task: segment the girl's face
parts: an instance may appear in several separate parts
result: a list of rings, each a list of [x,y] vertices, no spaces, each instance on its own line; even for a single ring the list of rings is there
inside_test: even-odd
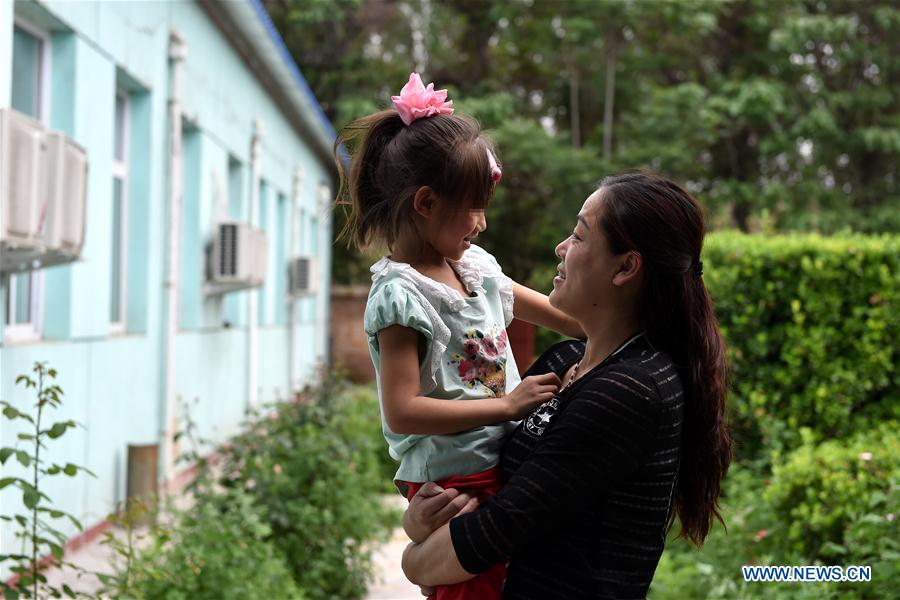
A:
[[[578,215],[575,227],[571,235],[556,246],[556,254],[561,259],[549,298],[551,305],[576,318],[596,313],[599,308],[608,304],[614,287],[613,280],[623,261],[623,255],[615,256],[610,250],[605,234],[600,226],[601,196],[599,190],[588,197]]]
[[[442,202],[440,208],[435,213],[424,232],[430,245],[445,258],[452,260],[459,260],[470,246],[475,237],[486,229],[486,219],[484,209],[472,209],[448,206]]]

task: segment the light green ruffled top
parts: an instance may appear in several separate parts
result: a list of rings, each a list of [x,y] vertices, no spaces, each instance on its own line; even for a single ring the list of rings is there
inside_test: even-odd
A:
[[[376,369],[379,399],[382,393],[379,349],[376,332],[393,325],[400,325],[417,330],[425,337],[426,351],[420,365],[420,394],[439,399],[460,401],[501,396],[512,391],[521,382],[505,329],[512,319],[513,299],[512,281],[503,273],[493,256],[473,244],[460,260],[450,263],[471,295],[467,298],[448,286],[423,275],[407,264],[383,258],[371,267],[373,283],[369,294],[364,321],[371,356]],[[506,435],[515,428],[518,422],[504,422],[480,427],[450,435],[405,435],[392,432],[385,421],[382,404],[382,427],[392,457],[401,463],[394,479],[403,481],[422,482],[481,472],[498,464],[500,447]]]

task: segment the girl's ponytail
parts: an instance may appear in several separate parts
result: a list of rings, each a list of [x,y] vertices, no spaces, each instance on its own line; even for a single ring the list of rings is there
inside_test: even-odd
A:
[[[339,239],[345,239],[362,249],[381,236],[382,225],[391,220],[391,206],[384,193],[384,186],[379,183],[379,164],[389,145],[405,125],[395,110],[386,110],[359,119],[346,126],[337,136],[333,153],[339,176],[339,186],[336,203],[350,207],[346,223],[339,235]],[[342,146],[353,157],[349,172],[340,153]]]

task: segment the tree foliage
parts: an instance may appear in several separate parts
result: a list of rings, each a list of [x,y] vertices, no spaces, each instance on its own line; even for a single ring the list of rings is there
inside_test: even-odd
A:
[[[900,230],[900,198],[897,161],[900,154],[900,71],[900,7],[887,0],[695,0],[691,2],[630,0],[453,0],[266,0],[266,5],[325,110],[337,127],[387,104],[411,70],[421,71],[424,79],[449,88],[456,107],[479,118],[499,143],[506,176],[491,210],[484,242],[514,277],[528,281],[539,267],[553,263],[552,243],[564,234],[567,220],[602,175],[629,169],[649,168],[686,183],[705,205],[713,226],[750,230],[802,230],[828,233],[848,228],[864,232]],[[339,281],[360,280],[366,272],[338,250],[336,277]],[[522,239],[523,224],[532,235]]]

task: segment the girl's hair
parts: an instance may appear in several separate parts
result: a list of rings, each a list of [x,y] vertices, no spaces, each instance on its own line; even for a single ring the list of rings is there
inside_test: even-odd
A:
[[[396,110],[385,110],[352,122],[343,129],[335,142],[334,157],[341,178],[336,203],[350,206],[349,218],[340,236],[348,239],[361,249],[373,244],[386,244],[389,248],[405,228],[412,225],[414,195],[421,186],[429,186],[442,201],[460,208],[485,208],[493,195],[496,185],[492,178],[487,151],[495,153],[491,142],[481,134],[480,126],[472,119],[459,113],[420,118],[405,126]],[[338,154],[342,144],[352,158],[349,173]]]
[[[644,269],[644,285],[639,302],[640,317],[651,343],[673,359],[684,387],[685,400],[682,433],[682,451],[670,524],[677,513],[682,527],[679,535],[700,546],[708,534],[714,517],[724,524],[719,509],[720,483],[726,474],[732,458],[732,438],[726,419],[726,365],[725,348],[702,275],[701,253],[704,236],[704,220],[702,210],[695,199],[679,185],[652,174],[636,173],[605,178],[600,184],[601,202],[600,221],[614,255],[636,250],[641,256]]]

